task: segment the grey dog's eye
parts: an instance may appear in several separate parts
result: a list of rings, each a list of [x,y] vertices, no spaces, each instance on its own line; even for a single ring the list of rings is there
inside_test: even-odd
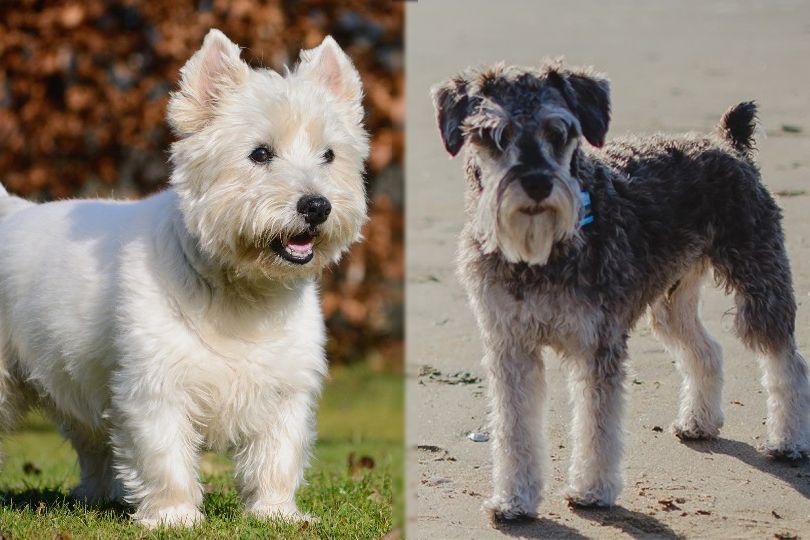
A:
[[[544,134],[545,138],[554,146],[559,146],[566,142],[567,138],[567,134],[565,129],[560,126],[546,126]]]
[[[275,156],[272,150],[266,146],[259,146],[252,151],[249,157],[253,162],[258,163],[265,163],[271,160]]]
[[[335,156],[334,151],[330,148],[324,152],[323,156],[323,160],[325,164],[328,164],[333,162],[335,158]]]

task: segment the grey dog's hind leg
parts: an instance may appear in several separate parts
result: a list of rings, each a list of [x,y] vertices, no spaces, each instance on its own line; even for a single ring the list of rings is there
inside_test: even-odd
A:
[[[747,346],[760,355],[764,385],[767,391],[767,421],[768,441],[765,449],[773,456],[794,459],[807,455],[810,450],[810,388],[807,363],[797,349],[794,335],[796,310],[790,269],[781,228],[778,208],[766,193],[760,193],[757,203],[749,208],[752,219],[743,221],[734,232],[728,231],[718,238],[712,260],[719,277],[734,292],[737,309],[735,324],[737,333]]]
[[[656,335],[676,358],[678,368],[683,378],[680,399],[679,414],[672,427],[674,434],[683,439],[713,438],[718,436],[724,420],[721,406],[723,381],[722,362],[722,349],[719,343],[710,336],[701,322],[699,314],[699,295],[706,268],[705,263],[700,263],[684,275],[673,288],[653,305],[650,312],[652,326]]]

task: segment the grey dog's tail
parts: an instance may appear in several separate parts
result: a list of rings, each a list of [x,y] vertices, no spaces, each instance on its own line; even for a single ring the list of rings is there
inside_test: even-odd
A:
[[[756,149],[754,134],[757,124],[757,105],[752,101],[740,103],[729,108],[723,116],[719,125],[719,131],[722,138],[726,140],[729,144],[739,152],[750,158]]]

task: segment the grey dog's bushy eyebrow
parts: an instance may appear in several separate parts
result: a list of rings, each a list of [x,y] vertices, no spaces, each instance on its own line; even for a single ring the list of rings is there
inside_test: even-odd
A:
[[[467,118],[462,126],[462,130],[466,136],[475,133],[482,135],[486,131],[499,150],[503,150],[505,142],[504,135],[507,130],[512,124],[512,120],[504,108],[488,100],[484,100],[480,104],[475,112],[471,116]]]

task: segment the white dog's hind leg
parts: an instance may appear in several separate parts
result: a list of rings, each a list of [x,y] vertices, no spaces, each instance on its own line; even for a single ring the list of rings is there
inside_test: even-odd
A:
[[[234,454],[235,474],[248,513],[264,518],[279,518],[299,520],[309,520],[310,516],[300,513],[295,503],[295,492],[303,481],[303,473],[308,460],[314,433],[314,396],[303,391],[287,398],[276,410],[274,418],[261,425],[252,433],[247,435]]]
[[[569,387],[573,410],[572,433],[573,445],[569,475],[569,486],[564,494],[571,504],[579,506],[610,506],[615,503],[623,484],[620,467],[623,448],[622,420],[624,404],[624,385],[626,345],[621,339],[614,343],[600,345],[593,358],[569,359],[570,364]]]
[[[60,428],[61,433],[69,440],[77,453],[80,469],[80,482],[71,492],[71,496],[92,503],[111,501],[123,502],[123,485],[116,477],[115,470],[113,466],[113,455],[108,443],[78,428],[63,424]]]
[[[5,380],[2,374],[0,374],[0,435],[4,435],[13,429],[21,416],[27,408],[27,404],[23,394],[15,385],[13,381]],[[0,449],[0,463],[2,463],[4,455]]]
[[[115,407],[113,441],[115,466],[125,488],[127,501],[138,506],[133,518],[146,527],[169,526],[191,526],[201,521],[203,516],[199,509],[202,502],[202,490],[198,477],[199,449],[202,441],[180,399],[177,395],[170,399],[160,395],[130,395],[114,397]],[[137,387],[137,383],[133,380],[130,385]]]
[[[672,427],[674,434],[682,439],[712,438],[717,437],[724,421],[721,404],[723,379],[722,366],[722,347],[707,332],[699,318],[699,300],[700,288],[705,269],[702,265],[688,272],[665,297],[660,298],[650,311],[652,327],[655,333],[675,357],[683,379],[681,391],[679,414]]]
[[[519,347],[500,343],[493,347],[488,347],[483,363],[488,372],[488,388],[491,418],[494,494],[483,506],[494,520],[536,517],[543,490],[543,467],[545,456],[543,429],[543,412],[545,393],[545,378],[543,361],[538,347],[536,351],[528,352]],[[487,341],[498,338],[493,335]]]
[[[29,400],[24,389],[16,378],[11,373],[8,362],[9,354],[5,353],[2,348],[2,344],[0,344],[0,435],[11,431],[16,425],[22,414],[26,411],[29,404]],[[0,463],[2,460],[2,452],[0,452]]]

